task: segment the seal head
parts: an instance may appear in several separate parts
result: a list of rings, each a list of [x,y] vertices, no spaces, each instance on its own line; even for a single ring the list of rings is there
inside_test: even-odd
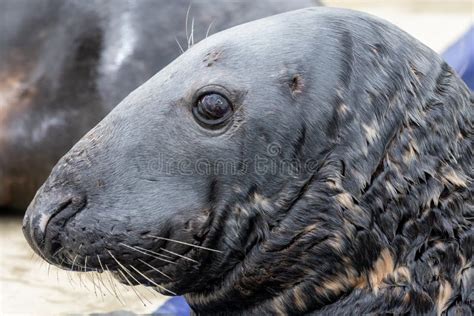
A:
[[[183,294],[195,312],[206,314],[301,314],[315,312],[333,314],[462,312],[468,310],[472,297],[473,188],[472,183],[473,98],[464,84],[435,53],[389,23],[361,13],[339,9],[319,8],[290,12],[235,27],[200,42],[128,96],[62,158],[29,207],[24,223],[25,235],[36,252],[51,263],[69,269],[113,270],[125,284],[143,283],[165,294]]]

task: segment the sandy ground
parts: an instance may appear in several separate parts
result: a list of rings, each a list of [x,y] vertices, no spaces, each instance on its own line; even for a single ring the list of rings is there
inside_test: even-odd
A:
[[[32,255],[21,232],[21,219],[0,217],[0,315],[50,315],[104,313],[114,311],[132,311],[136,313],[148,313],[156,309],[166,298],[162,296],[155,297],[142,287],[137,289],[151,301],[146,307],[138,300],[133,291],[125,289],[116,283],[126,302],[125,307],[103,288],[104,296],[96,289],[97,297],[94,293],[94,284],[83,275],[82,282],[87,284],[87,290],[80,282],[77,274],[68,274],[55,268],[48,269],[48,265]],[[389,20],[417,38],[430,47],[439,52],[443,50],[464,32],[473,22],[473,10],[472,3],[468,1],[435,1],[427,7],[423,5],[415,5],[408,1],[389,1],[387,5],[380,5],[383,1],[356,1],[326,0],[328,4],[362,10]],[[111,288],[109,281],[105,283]],[[96,276],[94,283],[98,283]]]
[[[331,6],[348,8],[366,12],[388,20],[413,36],[434,50],[440,53],[464,33],[474,22],[474,3],[470,0],[426,1],[402,0],[392,1],[388,0],[380,1],[369,0],[363,1],[339,0],[322,0],[327,4]]]

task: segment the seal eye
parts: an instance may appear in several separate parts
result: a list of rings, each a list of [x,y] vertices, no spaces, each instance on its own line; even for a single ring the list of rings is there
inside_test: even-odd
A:
[[[193,113],[198,122],[211,128],[215,128],[224,123],[229,119],[232,114],[233,109],[229,101],[223,95],[216,93],[208,93],[200,96],[197,102],[193,108]]]

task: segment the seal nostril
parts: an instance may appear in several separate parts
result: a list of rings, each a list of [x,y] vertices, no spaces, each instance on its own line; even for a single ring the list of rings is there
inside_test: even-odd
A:
[[[59,251],[62,247],[60,240],[60,233],[63,227],[67,222],[71,218],[77,213],[85,208],[87,199],[83,196],[70,194],[65,195],[63,192],[49,192],[40,191],[38,199],[30,205],[27,216],[24,221],[24,229],[27,239],[34,250],[42,257],[51,263],[56,264],[60,262],[58,256]]]
[[[54,210],[51,213],[47,214],[43,214],[43,215],[40,219],[39,224],[39,228],[43,233],[45,232],[48,225],[52,218],[65,209],[73,203],[73,199],[68,199],[68,200],[62,203]]]

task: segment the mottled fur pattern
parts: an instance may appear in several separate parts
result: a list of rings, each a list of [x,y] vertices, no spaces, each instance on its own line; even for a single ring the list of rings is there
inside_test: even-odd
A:
[[[305,180],[289,178],[290,185],[273,197],[262,197],[257,191],[241,192],[220,211],[213,232],[230,251],[226,266],[234,259],[235,265],[223,275],[216,275],[225,280],[218,289],[212,286],[204,293],[187,295],[191,305],[202,314],[231,314],[240,306],[252,306],[243,314],[300,314],[309,312],[326,315],[371,314],[433,314],[470,315],[474,304],[473,229],[474,208],[473,193],[473,96],[446,63],[431,63],[418,55],[406,60],[381,34],[380,43],[353,51],[353,41],[362,42],[339,24],[341,46],[344,50],[347,68],[341,71],[341,86],[333,102],[334,116],[330,126],[335,141],[318,172]],[[358,54],[370,55],[369,63],[363,64]],[[422,70],[416,69],[419,63],[429,66]]]

